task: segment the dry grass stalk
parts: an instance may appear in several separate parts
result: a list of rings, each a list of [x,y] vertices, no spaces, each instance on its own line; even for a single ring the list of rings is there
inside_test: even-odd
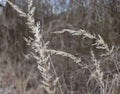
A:
[[[57,31],[52,33],[58,34],[62,34],[66,32],[67,32],[74,36],[83,36],[83,38],[88,38],[94,40],[92,39],[96,40],[94,44],[92,44],[92,46],[96,46],[97,49],[106,50],[106,53],[101,55],[102,56],[104,56],[111,55],[112,51],[113,53],[114,45],[111,50],[108,46],[108,44],[106,44],[102,37],[100,35],[96,36],[95,34],[93,35],[90,33],[82,29],[81,29],[78,31],[68,29],[64,29],[61,31]]]
[[[81,58],[78,57],[78,58],[71,54],[61,51],[54,50],[50,49],[44,49],[44,51],[50,53],[52,55],[59,55],[65,57],[67,57],[73,60],[74,62],[79,63],[81,62]]]
[[[18,12],[20,16],[26,17],[26,13],[22,11],[19,7],[8,0],[7,1],[12,7],[14,9]]]
[[[31,52],[33,57],[37,60],[38,66],[38,68],[43,78],[42,82],[41,80],[43,88],[47,91],[45,92],[48,92],[48,94],[55,94],[56,91],[55,86],[57,82],[53,84],[52,78],[53,76],[53,74],[51,74],[51,63],[50,65],[51,61],[49,59],[49,55],[48,55],[45,53],[44,52],[42,49],[45,47],[44,42],[40,29],[40,23],[35,24],[34,16],[35,8],[36,7],[32,7],[33,1],[34,0],[30,0],[30,2],[28,8],[28,13],[26,14],[20,10],[17,6],[13,4],[9,1],[8,2],[19,14],[27,18],[27,23],[30,29],[31,29],[31,33],[33,33],[35,38],[34,40],[34,38],[30,38],[28,41],[26,38],[26,42],[27,41],[29,46],[31,46],[34,51],[33,53]],[[38,53],[38,55],[35,54]]]
[[[95,69],[93,71],[89,71],[91,72],[91,76],[90,76],[87,84],[88,84],[92,81],[90,80],[95,80],[98,84],[100,87],[100,89],[101,93],[99,94],[107,94],[105,93],[106,89],[105,91],[105,85],[103,81],[103,73],[100,67],[100,61],[97,60],[93,51],[91,51],[92,58],[91,56],[91,58],[94,63],[94,65]]]

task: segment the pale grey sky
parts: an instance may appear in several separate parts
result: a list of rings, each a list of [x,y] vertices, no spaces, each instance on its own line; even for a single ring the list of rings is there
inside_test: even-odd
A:
[[[7,6],[6,5],[7,0],[0,0],[0,4],[3,6]]]

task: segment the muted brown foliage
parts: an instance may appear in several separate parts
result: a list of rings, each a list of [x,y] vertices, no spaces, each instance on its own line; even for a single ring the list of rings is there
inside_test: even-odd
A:
[[[52,32],[61,30],[65,28],[77,30],[81,29],[81,28],[86,30],[91,33],[100,34],[103,38],[110,46],[110,48],[113,44],[116,48],[120,46],[120,14],[119,16],[120,10],[120,0],[70,0],[69,4],[66,0],[54,0],[51,4],[50,0],[38,0],[34,0],[34,6],[36,7],[35,16],[35,21],[41,21],[41,28],[43,35],[45,41],[50,40],[49,48],[51,48],[68,52],[82,58],[82,62],[85,62],[85,64],[89,65],[90,69],[94,71],[94,66],[92,66],[92,62],[90,56],[90,49],[92,48],[95,52],[97,59],[103,51],[96,49],[93,45],[93,48],[90,46],[95,42],[92,40],[82,38],[84,37],[73,36],[68,33],[62,34],[61,35],[53,34]],[[0,81],[2,78],[2,83],[0,82],[0,89],[11,88],[11,94],[45,94],[45,91],[40,88],[40,82],[41,76],[36,68],[37,67],[35,63],[34,57],[29,60],[24,59],[24,55],[31,51],[30,47],[26,45],[24,38],[25,37],[29,38],[29,36],[33,37],[33,34],[29,32],[28,26],[26,24],[26,19],[19,16],[15,10],[8,4],[4,9],[4,13],[2,17],[3,18],[0,24],[0,76]],[[87,94],[88,90],[91,89],[95,90],[91,94],[100,94],[99,86],[98,88],[94,80],[92,80],[89,89],[88,88],[86,84],[91,73],[87,70],[83,70],[79,65],[73,63],[70,59],[62,57],[56,56],[58,57],[52,56],[55,67],[57,73],[60,78],[60,83],[64,84],[62,88],[65,94]],[[101,68],[104,73],[104,78],[110,80],[114,78],[114,74],[119,73],[120,69],[120,61],[119,56],[120,58],[120,52],[118,48],[113,54],[109,59],[109,57],[105,58],[100,58],[101,62]],[[27,0],[21,0],[21,4],[18,0],[9,0],[16,4],[25,12],[27,12]],[[119,90],[116,88],[120,88],[119,83],[117,86],[113,83],[113,91],[111,88],[110,94],[119,94]],[[119,69],[116,69],[116,65],[117,67]]]

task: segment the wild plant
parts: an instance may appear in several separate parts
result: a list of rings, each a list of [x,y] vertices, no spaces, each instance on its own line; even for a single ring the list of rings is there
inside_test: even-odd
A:
[[[116,66],[117,71],[116,74],[112,74],[113,76],[112,80],[108,75],[105,74],[105,73],[102,69],[103,66],[101,66],[103,60],[97,59],[95,55],[93,50],[95,49],[91,49],[90,54],[91,52],[91,60],[93,61],[92,66],[94,66],[94,67],[92,70],[88,65],[84,64],[83,68],[89,70],[90,74],[87,84],[88,88],[88,94],[94,94],[95,90],[99,87],[99,91],[97,94],[118,94],[119,90],[118,87],[119,89],[119,83],[120,81],[119,76],[120,78],[118,67]],[[67,32],[74,36],[83,36],[83,38],[88,38],[92,40],[96,40],[95,41],[91,46],[95,46],[95,48],[100,50],[104,50],[104,53],[100,54],[100,58],[105,59],[103,58],[110,59],[112,57],[113,60],[114,58],[114,56],[113,55],[115,51],[115,47],[113,46],[112,45],[111,50],[108,45],[99,34],[97,37],[95,34],[92,34],[86,31],[81,29],[77,31],[68,29],[64,29],[61,31],[57,31],[52,33],[59,34],[65,34],[63,33]],[[107,77],[105,80],[104,76],[108,76]]]
[[[47,48],[49,43],[49,41],[47,42],[44,41],[41,29],[40,28],[40,22],[35,22],[34,15],[35,9],[36,8],[32,6],[33,2],[33,0],[30,0],[28,6],[28,13],[23,12],[18,6],[13,4],[12,2],[8,1],[8,2],[12,7],[14,9],[18,12],[20,16],[25,17],[27,19],[27,23],[26,23],[28,26],[30,30],[29,32],[30,32],[35,36],[33,37],[29,37],[29,39],[25,38],[26,43],[27,41],[28,46],[30,46],[32,50],[28,55],[24,55],[27,57],[34,57],[36,59],[38,66],[38,68],[40,72],[43,79],[41,80],[42,86],[48,94],[56,94],[56,89],[57,91],[56,85],[58,85],[60,90],[59,90],[60,92],[59,93],[63,94],[63,93],[60,82],[59,81],[59,77],[58,77],[52,61],[51,56],[52,55],[59,55],[70,58],[75,62],[78,63],[80,63],[81,59],[74,56],[74,55],[64,52],[51,49],[49,49]],[[54,75],[56,76],[54,79]],[[53,70],[54,74],[52,72]]]
[[[83,63],[85,62],[81,63],[82,62],[80,57],[76,57],[73,55],[69,53],[52,49],[48,49],[49,41],[44,41],[43,34],[42,30],[41,32],[41,27],[40,22],[35,22],[34,14],[35,10],[35,7],[32,6],[33,2],[33,0],[30,0],[28,6],[28,12],[26,13],[21,10],[17,5],[15,5],[9,1],[8,2],[13,8],[14,9],[18,12],[20,16],[25,17],[27,20],[27,24],[30,30],[28,31],[30,32],[35,36],[33,37],[29,37],[29,39],[25,38],[26,41],[29,47],[30,45],[31,49],[31,50],[28,55],[24,55],[27,57],[33,57],[36,59],[38,66],[38,68],[41,74],[42,78],[41,82],[42,84],[42,86],[48,94],[57,94],[55,93],[61,94],[65,94],[64,93],[61,87],[62,87],[60,82],[59,81],[60,78],[58,77],[52,61],[51,55],[58,55],[70,58],[84,69],[90,70],[89,71],[90,73],[89,78],[87,83],[88,89],[88,93],[91,94],[99,87],[99,91],[101,91],[97,94],[118,94],[118,92],[115,92],[118,90],[119,86],[120,75],[119,71],[114,75],[113,76],[112,80],[109,80],[109,76],[107,76],[106,80],[104,77],[106,72],[102,71],[101,63],[102,65],[102,60],[96,58],[96,54],[94,52],[92,48],[91,50],[91,54],[92,66],[95,68],[91,69],[87,64]],[[103,58],[111,57],[114,53],[115,46],[109,47],[109,46],[100,35],[98,35],[92,34],[82,29],[81,29],[77,31],[68,29],[64,29],[61,31],[57,31],[52,33],[60,34],[64,34],[66,31],[74,36],[83,36],[83,40],[84,38],[88,38],[96,41],[90,46],[95,46],[96,49],[102,50],[106,51],[102,54],[100,54],[100,57]],[[93,90],[89,87],[92,85],[95,85]],[[58,93],[57,90],[61,92]],[[58,88],[56,87],[57,85],[58,87]],[[95,83],[92,83],[93,82]],[[59,90],[58,89],[59,87]]]

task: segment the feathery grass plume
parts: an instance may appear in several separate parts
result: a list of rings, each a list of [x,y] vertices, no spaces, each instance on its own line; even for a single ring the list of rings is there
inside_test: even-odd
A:
[[[112,51],[113,52],[114,47],[113,45],[111,49],[110,50],[108,46],[100,35],[96,36],[94,33],[92,36],[92,34],[86,31],[81,29],[78,31],[68,29],[64,29],[61,31],[57,31],[52,33],[58,34],[62,34],[66,32],[67,32],[74,36],[83,36],[83,38],[88,38],[93,40],[94,38],[96,40],[94,44],[92,44],[92,46],[96,46],[97,49],[106,50],[106,53],[101,55],[102,56],[106,56],[111,55]]]
[[[79,36],[84,35],[84,37],[88,37],[88,38],[92,39],[96,38],[96,36],[89,33],[82,29],[81,29],[78,31],[68,29],[64,29],[61,31],[57,31],[52,33],[58,34],[62,34],[66,32],[70,33],[72,35]]]
[[[35,9],[36,8],[32,6],[33,2],[33,0],[30,0],[28,7],[28,13],[26,14],[20,10],[17,6],[13,4],[9,1],[9,4],[21,15],[22,15],[27,18],[27,22],[28,26],[31,30],[31,34],[32,33],[34,34],[34,38],[29,37],[31,38],[29,40],[27,39],[25,40],[29,43],[27,44],[32,47],[33,51],[32,53],[31,51],[31,55],[36,59],[38,64],[38,68],[41,74],[42,78],[43,78],[41,82],[42,82],[42,84],[43,88],[47,91],[45,92],[48,92],[48,94],[55,94],[56,90],[55,85],[56,87],[57,82],[57,80],[55,84],[55,81],[53,79],[53,75],[51,71],[51,65],[50,54],[49,56],[46,52],[45,54],[44,48],[46,47],[46,42],[45,44],[40,30],[40,25],[39,21],[38,23],[35,23],[34,15]],[[56,79],[58,79],[57,77]]]
[[[45,92],[48,92],[48,94],[55,94],[56,90],[56,88],[55,88],[57,81],[54,85],[53,82],[54,84],[54,80],[51,79],[53,79],[53,75],[51,71],[51,63],[52,63],[50,59],[50,55],[45,52],[44,49],[47,48],[46,43],[45,44],[43,38],[40,28],[40,22],[35,23],[34,15],[35,9],[36,8],[32,6],[33,0],[30,0],[30,2],[28,6],[27,21],[27,23],[30,29],[31,29],[31,33],[33,33],[35,38],[35,39],[30,38],[30,41],[28,41],[30,45],[34,51],[32,54],[32,56],[36,59],[38,64],[38,68],[42,76],[43,80],[41,81],[42,83],[43,88],[47,91]]]

